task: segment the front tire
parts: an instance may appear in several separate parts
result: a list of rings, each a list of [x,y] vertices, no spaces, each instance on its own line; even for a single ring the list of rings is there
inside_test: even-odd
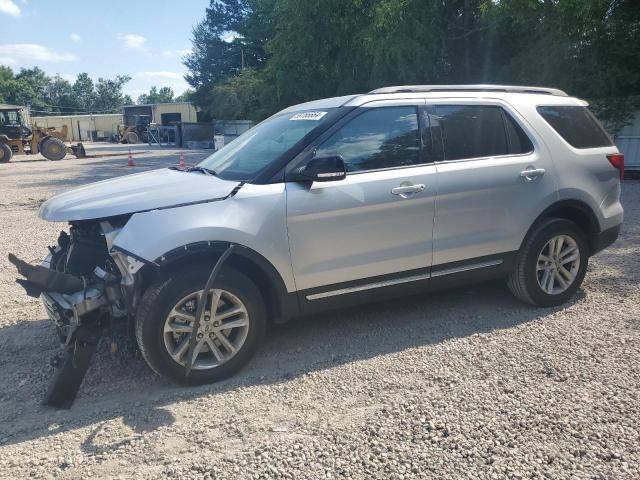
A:
[[[67,155],[66,146],[63,141],[57,138],[53,137],[48,137],[41,142],[40,147],[40,151],[45,158],[49,160],[56,161],[61,160]]]
[[[191,264],[170,272],[156,280],[143,295],[136,317],[136,339],[143,356],[150,367],[157,373],[178,383],[196,385],[215,382],[231,376],[251,359],[265,336],[267,323],[264,301],[257,287],[243,272],[230,267],[224,267],[214,282],[213,288],[206,296],[206,305],[201,324],[196,336],[195,360],[191,372],[187,376],[185,367],[188,349],[189,337],[194,333],[192,327],[198,302],[202,296],[202,290],[211,272],[211,266]]]
[[[553,218],[543,221],[530,235],[519,253],[514,270],[510,275],[507,283],[510,290],[515,297],[522,301],[536,306],[549,307],[565,303],[579,288],[584,278],[588,264],[589,253],[588,244],[584,233],[575,223],[565,219]]]
[[[9,162],[11,159],[13,154],[12,150],[10,146],[6,144],[0,144],[0,163],[2,163]]]

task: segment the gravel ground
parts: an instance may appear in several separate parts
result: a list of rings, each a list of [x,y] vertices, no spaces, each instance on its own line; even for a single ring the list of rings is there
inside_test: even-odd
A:
[[[38,301],[27,298],[14,283],[14,272],[6,259],[8,251],[30,260],[39,260],[62,226],[39,221],[36,209],[45,198],[62,189],[100,179],[177,162],[177,151],[137,148],[135,154],[138,167],[126,168],[126,156],[48,162],[25,158],[0,166],[0,433],[0,478],[290,478],[382,478],[640,478],[640,182],[630,180],[623,185],[626,220],[621,238],[613,247],[593,258],[581,292],[564,308],[534,309],[516,302],[502,285],[488,285],[317,316],[273,330],[254,361],[235,377],[214,385],[181,389],[153,375],[136,353],[125,347],[113,355],[103,342],[72,410],[56,411],[39,405],[53,369],[47,363],[58,347],[53,328]],[[187,162],[202,158],[207,152],[186,152]]]

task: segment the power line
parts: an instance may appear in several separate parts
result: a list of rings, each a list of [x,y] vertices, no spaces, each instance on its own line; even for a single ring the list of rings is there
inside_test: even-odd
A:
[[[63,115],[84,115],[103,114],[107,114],[112,113],[114,114],[121,113],[119,107],[118,109],[98,110],[85,111],[81,110],[67,111],[45,110],[35,109],[29,108],[29,112],[42,113],[54,114]],[[51,108],[56,108],[55,106]]]
[[[52,111],[32,109],[31,105],[26,107],[31,111],[35,111],[43,113],[58,113],[81,114],[86,114],[109,113],[117,113],[123,107],[118,107],[109,109],[99,110],[86,110],[78,109],[74,107],[70,107],[59,105],[53,105],[45,103],[38,102],[37,105],[51,108],[52,109],[64,109],[73,111],[71,112],[58,112],[55,110],[50,110]]]

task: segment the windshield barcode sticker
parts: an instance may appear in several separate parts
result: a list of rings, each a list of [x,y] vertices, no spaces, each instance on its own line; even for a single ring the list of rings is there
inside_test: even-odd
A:
[[[324,117],[328,113],[324,111],[310,111],[308,112],[304,112],[293,115],[289,120],[295,121],[296,120],[308,120],[317,121]]]

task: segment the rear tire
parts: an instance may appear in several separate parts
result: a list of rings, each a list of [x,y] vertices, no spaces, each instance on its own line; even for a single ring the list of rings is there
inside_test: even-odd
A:
[[[49,160],[56,161],[63,159],[66,155],[66,146],[63,141],[57,138],[49,137],[41,142],[40,147],[40,152],[45,158]]]
[[[139,136],[134,132],[129,132],[125,135],[126,143],[131,144],[138,144],[139,142]]]
[[[0,144],[0,163],[5,163],[10,161],[12,157],[13,153],[13,152],[10,146],[6,144]]]
[[[221,295],[214,315],[210,315],[211,307],[204,312],[203,319],[209,318],[209,324],[200,324],[204,336],[203,345],[197,356],[192,369],[187,376],[185,367],[187,352],[179,353],[184,342],[191,334],[189,327],[193,322],[198,296],[211,272],[211,266],[190,264],[161,276],[149,287],[143,296],[136,315],[136,339],[143,356],[150,367],[158,374],[179,383],[193,385],[211,383],[229,377],[246,364],[254,355],[266,333],[267,319],[264,301],[257,287],[244,273],[230,267],[223,267],[215,281],[212,290],[207,297],[207,306],[213,300],[212,291]],[[222,317],[236,307],[241,312],[236,315],[229,315],[215,324],[216,316]],[[244,325],[224,329],[231,322]]]
[[[536,306],[547,307],[563,304],[577,291],[583,281],[588,264],[589,253],[588,244],[584,233],[573,221],[557,218],[551,218],[542,222],[529,236],[518,255],[515,268],[508,278],[508,287],[515,297],[522,301]],[[556,252],[556,246],[560,251]]]

